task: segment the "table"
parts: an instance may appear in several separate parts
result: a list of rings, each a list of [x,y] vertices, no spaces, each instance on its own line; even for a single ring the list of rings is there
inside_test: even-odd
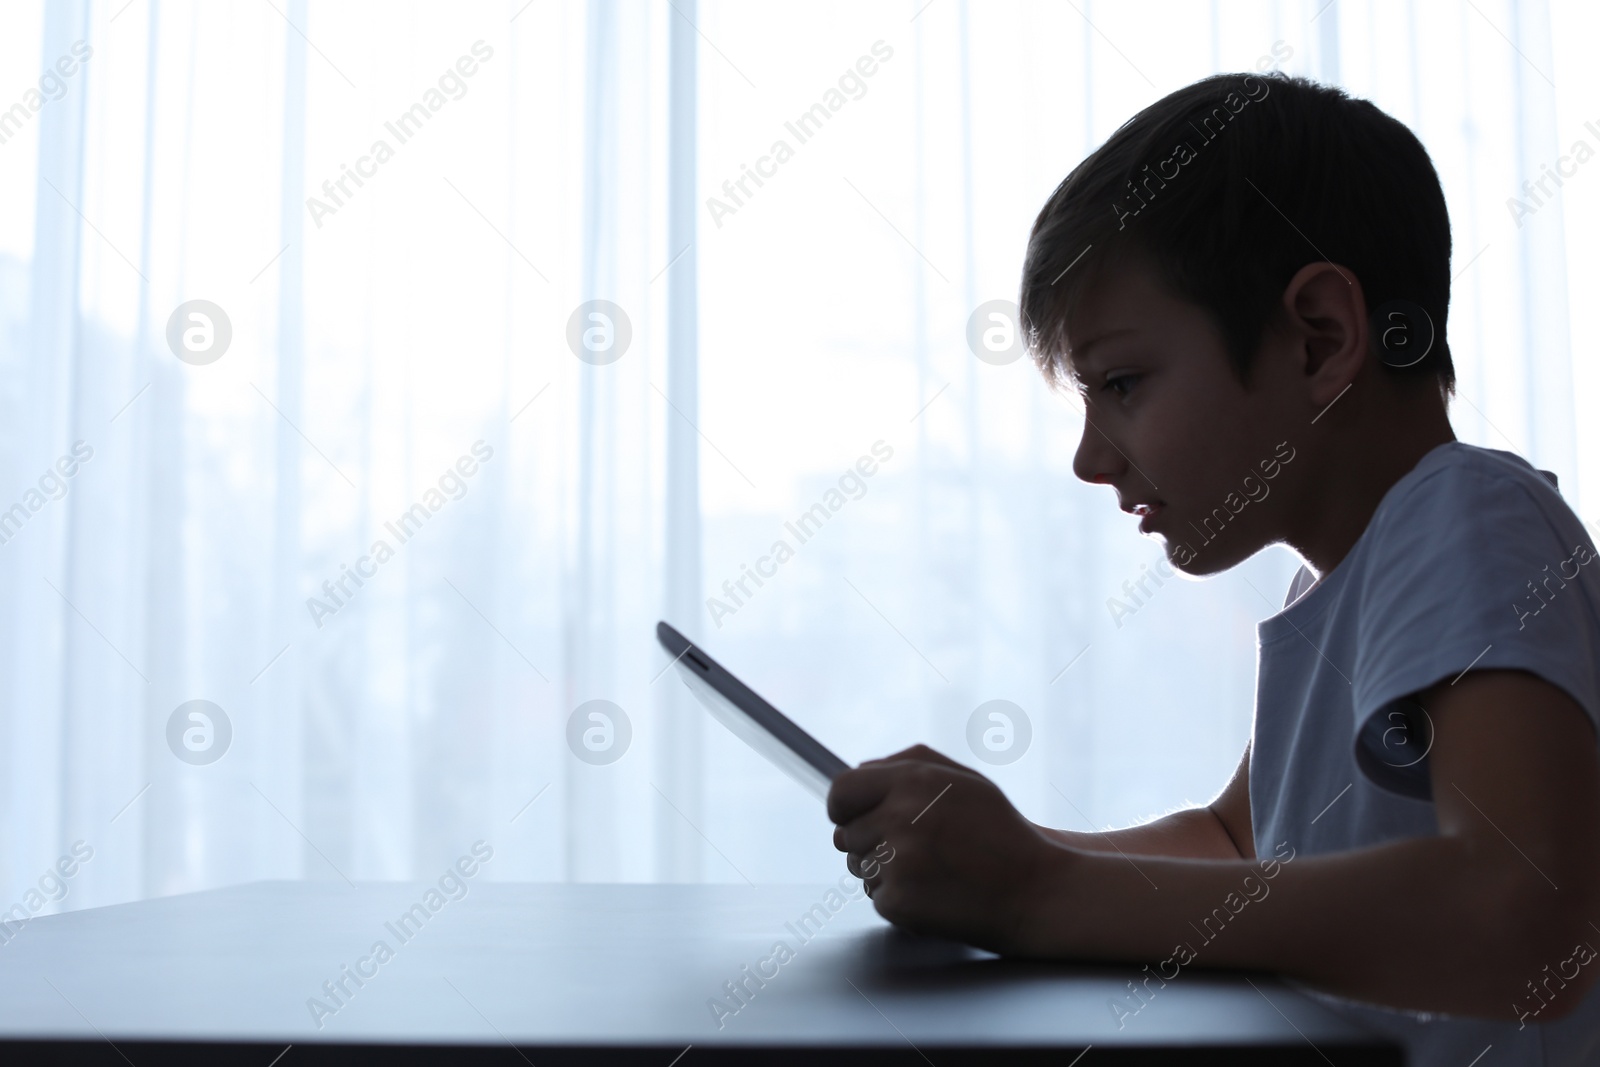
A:
[[[687,1067],[703,1064],[1082,1064],[1401,1064],[1399,1047],[1366,1034],[1269,976],[1186,968],[1165,984],[1136,967],[1015,962],[947,941],[912,936],[884,923],[864,897],[829,896],[830,886],[497,883],[461,879],[448,883],[263,882],[32,919],[0,947],[0,1054],[7,1063],[236,1064],[281,1067],[326,1063],[630,1064]],[[1137,1001],[1127,983],[1152,991]]]

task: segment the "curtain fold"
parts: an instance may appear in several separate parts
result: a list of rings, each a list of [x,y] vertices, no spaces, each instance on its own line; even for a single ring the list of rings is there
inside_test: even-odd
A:
[[[1456,432],[1556,471],[1570,500],[1599,467],[1579,411],[1595,398],[1568,291],[1588,276],[1587,251],[1566,232],[1600,202],[1597,180],[1558,161],[1585,140],[1586,75],[1566,51],[1594,21],[1577,3],[1309,3],[1107,5],[923,0],[868,5],[488,0],[449,5],[26,2],[0,14],[0,188],[19,209],[0,224],[0,621],[0,911],[79,839],[95,854],[48,909],[91,906],[266,878],[425,879],[480,837],[495,848],[489,879],[778,881],[835,878],[842,868],[816,804],[702,714],[655,645],[654,622],[666,616],[850,761],[925,741],[993,776],[1032,819],[1074,829],[1126,824],[1215,794],[1250,734],[1256,620],[1275,611],[1296,561],[1274,550],[1209,583],[1149,582],[1160,551],[1069,469],[1082,422],[1026,363],[985,358],[972,342],[1012,298],[1032,216],[1062,176],[1140,107],[1214,70],[1283,69],[1337,80],[1415,128],[1441,169],[1455,232]],[[984,749],[996,729],[1021,749]]]

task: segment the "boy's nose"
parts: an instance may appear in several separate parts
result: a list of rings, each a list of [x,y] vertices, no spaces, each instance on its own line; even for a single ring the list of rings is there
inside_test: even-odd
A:
[[[1093,484],[1112,483],[1122,474],[1126,463],[1125,459],[1100,430],[1091,423],[1089,413],[1085,410],[1082,435],[1073,460],[1073,472],[1081,480]]]

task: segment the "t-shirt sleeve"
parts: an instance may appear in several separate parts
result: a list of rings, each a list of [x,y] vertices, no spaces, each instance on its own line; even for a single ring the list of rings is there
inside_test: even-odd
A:
[[[1572,695],[1600,730],[1600,559],[1582,524],[1552,488],[1512,473],[1454,465],[1429,474],[1391,507],[1372,530],[1371,558],[1363,574],[1352,686],[1355,756],[1364,774],[1376,784],[1400,795],[1430,797],[1426,750],[1432,734],[1426,711],[1412,697],[1440,681],[1451,682],[1472,669],[1521,669],[1543,678]]]

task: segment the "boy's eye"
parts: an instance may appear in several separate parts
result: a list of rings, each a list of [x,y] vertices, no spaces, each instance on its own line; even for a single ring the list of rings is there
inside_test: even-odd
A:
[[[1126,397],[1141,376],[1135,373],[1108,375],[1103,388],[1108,391],[1113,391],[1120,397]]]

